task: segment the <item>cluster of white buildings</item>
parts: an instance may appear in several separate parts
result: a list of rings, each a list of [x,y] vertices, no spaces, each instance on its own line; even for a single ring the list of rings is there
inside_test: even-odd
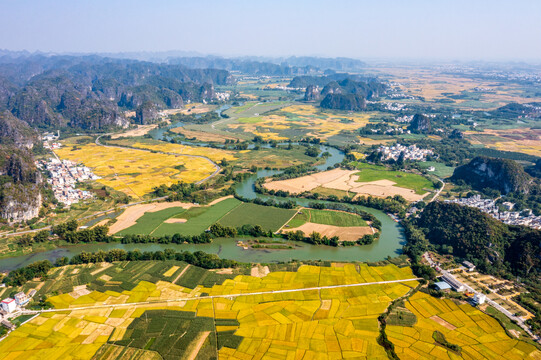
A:
[[[13,298],[9,297],[4,299],[0,302],[0,325],[5,327],[9,330],[12,330],[16,327],[10,322],[9,318],[20,316],[24,310],[24,306],[29,302],[36,293],[36,290],[32,289],[28,295],[23,292],[16,293]]]
[[[61,161],[55,158],[53,158],[48,161],[41,160],[36,164],[39,168],[48,170],[50,174],[50,178],[47,179],[48,183],[51,184],[54,195],[57,200],[67,206],[80,201],[92,198],[94,196],[91,192],[75,188],[76,183],[88,180],[95,180],[100,179],[87,167],[83,166],[79,166],[74,162],[67,160],[63,160]]]
[[[460,205],[474,207],[479,209],[484,212],[508,225],[521,225],[536,229],[541,229],[541,216],[536,216],[531,213],[531,211],[526,211],[518,212],[508,211],[513,209],[514,203],[506,202],[502,204],[507,210],[502,212],[493,199],[482,199],[480,195],[475,195],[468,198],[462,198],[450,200],[446,200],[446,202],[456,203]]]
[[[390,147],[388,146],[380,146],[377,151],[382,153],[384,161],[389,159],[398,160],[402,153],[404,155],[404,159],[407,160],[422,161],[426,161],[426,155],[433,155],[433,151],[426,149],[420,149],[415,146],[417,145],[406,146],[399,144]]]
[[[403,115],[405,116],[396,117],[395,120],[396,122],[403,123],[407,123],[411,122],[414,116],[415,115]]]
[[[43,147],[50,150],[59,149],[61,148],[61,144],[56,141],[60,138],[60,134],[59,130],[56,134],[48,132],[44,133],[41,137],[41,138],[43,142]]]
[[[214,95],[216,100],[221,101],[225,101],[229,100],[230,96],[230,93],[226,92],[215,92],[215,94]]]
[[[384,109],[388,111],[400,111],[407,110],[406,104],[398,103],[387,102],[383,104],[385,105],[385,107]]]

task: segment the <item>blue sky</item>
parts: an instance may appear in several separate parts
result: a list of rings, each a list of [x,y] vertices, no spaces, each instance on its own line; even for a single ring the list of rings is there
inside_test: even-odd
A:
[[[296,55],[345,56],[357,58],[471,59],[480,60],[541,60],[541,0],[395,0],[351,1],[343,0],[311,1],[257,0],[251,1],[229,0],[198,0],[190,1],[156,0],[152,1],[128,0],[0,0],[0,48],[16,50],[67,52],[103,52],[180,50],[230,56],[242,55],[283,56]]]

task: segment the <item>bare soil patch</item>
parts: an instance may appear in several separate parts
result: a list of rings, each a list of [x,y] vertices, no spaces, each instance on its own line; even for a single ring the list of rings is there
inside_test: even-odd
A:
[[[217,274],[233,274],[233,269],[231,268],[224,268],[226,269],[221,269],[216,271]]]
[[[103,262],[105,263],[101,263],[101,268],[95,270],[91,272],[92,277],[93,276],[103,271],[112,266],[113,266],[113,264]]]
[[[268,266],[262,266],[258,264],[252,268],[251,269],[251,276],[254,277],[263,277],[270,273],[270,270]]]
[[[354,227],[341,227],[330,225],[318,224],[308,222],[299,227],[287,229],[282,230],[287,232],[292,231],[296,231],[300,230],[307,236],[314,232],[320,233],[323,236],[331,237],[336,236],[340,237],[340,241],[355,241],[367,234],[373,234],[373,230],[370,226]]]
[[[187,219],[177,218],[170,218],[166,220],[165,219],[164,223],[183,223],[187,222]]]
[[[99,279],[100,279],[107,282],[111,280],[112,278],[113,277],[103,274],[105,275],[100,276]]]
[[[91,227],[103,226],[110,222],[112,220],[110,219],[105,219],[101,221],[100,221],[93,226]]]
[[[92,292],[87,289],[86,285],[82,285],[78,286],[75,286],[72,292],[69,293],[69,295],[76,299],[82,296],[87,295],[91,293]]]
[[[431,315],[430,319],[445,327],[450,330],[455,330],[456,328],[455,326],[449,323],[443,319],[436,315],[432,316]]]
[[[288,191],[291,193],[296,194],[312,190],[319,186],[336,181],[338,179],[342,179],[342,182],[358,171],[338,169],[333,169],[333,170],[321,172],[297,178],[285,180],[274,181],[268,182],[263,185],[267,190],[279,190]]]
[[[189,263],[179,274],[172,282],[174,284],[178,281],[191,265]]]
[[[210,333],[210,331],[206,331],[200,333],[197,338],[194,342],[190,343],[189,348],[189,356],[186,358],[189,360],[195,360],[200,350]]]
[[[333,170],[326,171],[292,179],[266,182],[263,186],[269,190],[278,190],[287,191],[293,194],[298,194],[306,191],[310,191],[320,186],[325,188],[355,193],[361,195],[366,195],[380,197],[384,198],[390,196],[400,195],[409,201],[417,201],[422,199],[428,194],[420,195],[416,194],[414,190],[395,186],[395,182],[385,179],[368,182],[357,182],[359,177],[355,174],[359,172],[358,170],[333,169]]]

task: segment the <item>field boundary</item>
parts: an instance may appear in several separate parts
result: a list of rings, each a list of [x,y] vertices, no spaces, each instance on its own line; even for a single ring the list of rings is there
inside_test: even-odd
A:
[[[44,309],[35,312],[38,313],[46,313],[72,311],[78,311],[101,308],[121,307],[157,305],[178,302],[192,301],[208,299],[218,299],[222,298],[231,299],[238,297],[273,294],[279,294],[286,293],[310,291],[326,289],[332,289],[367,286],[396,283],[402,283],[422,280],[422,278],[413,278],[372,282],[322,286],[292,289],[275,290],[243,293],[232,294],[210,295],[195,297],[186,297],[175,299],[160,300],[139,302],[116,304],[105,304],[82,307],[74,308]]]

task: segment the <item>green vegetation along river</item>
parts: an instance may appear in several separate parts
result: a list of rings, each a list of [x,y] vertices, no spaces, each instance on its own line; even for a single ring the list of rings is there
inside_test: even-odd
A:
[[[105,251],[117,248],[126,250],[157,251],[169,248],[178,251],[202,251],[219,255],[222,258],[236,260],[242,262],[254,262],[265,263],[295,260],[363,261],[378,261],[399,255],[405,240],[402,227],[383,212],[375,209],[359,206],[353,206],[371,213],[382,222],[382,229],[380,239],[369,245],[346,247],[334,247],[319,245],[315,245],[299,242],[295,248],[275,250],[267,249],[244,249],[236,245],[238,239],[216,239],[210,244],[123,244],[117,243],[95,244],[80,244],[39,253],[35,253],[17,257],[0,259],[0,271],[10,270],[27,265],[35,261],[47,259],[53,261],[64,256],[70,257],[84,251],[88,252]],[[295,198],[286,198],[267,196],[255,193],[254,184],[257,178],[270,176],[281,172],[277,170],[261,170],[238,185],[236,191],[240,196],[251,199],[256,197],[267,198],[272,198],[278,201],[290,200],[302,206],[306,206],[313,202],[326,203],[322,201],[318,201]],[[332,147],[321,146],[321,151],[327,151],[331,154],[324,164],[318,166],[318,170],[325,170],[329,167],[341,162],[344,156],[342,152]]]

